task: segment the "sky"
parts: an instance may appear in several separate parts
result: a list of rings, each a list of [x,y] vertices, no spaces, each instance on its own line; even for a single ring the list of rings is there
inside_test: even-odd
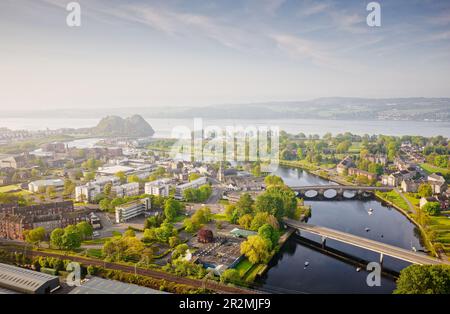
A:
[[[450,97],[450,1],[416,0],[390,0],[378,1],[381,5],[381,27],[369,27],[366,22],[368,1],[356,0],[337,1],[287,0],[163,0],[159,1],[123,0],[78,0],[81,7],[81,27],[69,27],[66,23],[68,0],[1,0],[0,8],[0,110],[36,110],[70,108],[150,107],[179,106],[200,106],[218,104],[302,100],[324,97],[357,97],[380,98],[403,97]]]

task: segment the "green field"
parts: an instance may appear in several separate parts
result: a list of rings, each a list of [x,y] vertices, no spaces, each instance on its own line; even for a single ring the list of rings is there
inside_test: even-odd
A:
[[[0,193],[6,193],[17,190],[21,190],[21,189],[19,185],[8,185],[6,186],[1,186],[0,189]]]
[[[241,277],[244,277],[246,274],[253,266],[247,258],[244,258],[237,264],[235,268],[239,273]]]
[[[422,163],[424,164],[420,164],[420,168],[421,167],[428,173],[434,173],[439,172],[443,174],[441,175],[445,175],[450,173],[450,171],[449,169],[437,167],[433,165],[426,163]]]
[[[385,192],[378,192],[377,190],[376,194],[382,198],[387,200],[391,202],[395,205],[408,212],[410,210],[408,205],[405,201],[396,191],[392,190],[393,191]]]

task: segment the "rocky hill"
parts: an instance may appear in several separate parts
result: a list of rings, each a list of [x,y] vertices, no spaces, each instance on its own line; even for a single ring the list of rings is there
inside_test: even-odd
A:
[[[138,115],[134,115],[124,119],[118,116],[108,116],[102,119],[98,124],[98,125],[90,130],[91,133],[96,136],[109,137],[148,137],[153,135],[154,131],[150,124],[147,123],[142,116]]]

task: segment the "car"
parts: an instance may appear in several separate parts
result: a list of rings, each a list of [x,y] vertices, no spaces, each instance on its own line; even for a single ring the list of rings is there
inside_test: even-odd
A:
[[[94,231],[92,235],[94,236],[92,237],[99,237],[100,235],[101,234],[97,231]]]

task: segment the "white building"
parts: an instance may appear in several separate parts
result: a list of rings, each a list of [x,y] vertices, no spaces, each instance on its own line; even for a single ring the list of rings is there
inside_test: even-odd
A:
[[[205,177],[201,177],[197,179],[190,182],[189,182],[182,184],[176,186],[175,197],[175,199],[179,199],[179,200],[183,199],[183,192],[188,189],[193,188],[198,188],[203,185],[207,183],[207,178]]]
[[[116,207],[115,212],[116,223],[122,223],[127,221],[128,220],[143,214],[151,208],[151,202],[149,198],[145,198],[145,199],[133,201]]]
[[[114,176],[104,176],[106,177],[101,177],[97,179],[82,186],[77,186],[75,190],[76,198],[76,202],[91,202],[96,196],[102,192],[106,184],[110,183],[114,186],[120,183],[120,179]]]
[[[55,190],[61,190],[64,186],[64,180],[60,179],[49,179],[47,180],[39,180],[31,182],[28,185],[28,190],[33,193],[37,193],[41,191],[44,191],[46,188],[51,186],[55,188]]]
[[[112,190],[115,192],[116,197],[134,196],[139,195],[139,183],[137,182],[131,182],[133,183],[128,183],[118,186],[113,186]]]
[[[169,184],[170,180],[165,179],[162,179],[154,181],[145,183],[145,194],[166,197],[170,196],[169,195],[170,190],[170,186]]]

